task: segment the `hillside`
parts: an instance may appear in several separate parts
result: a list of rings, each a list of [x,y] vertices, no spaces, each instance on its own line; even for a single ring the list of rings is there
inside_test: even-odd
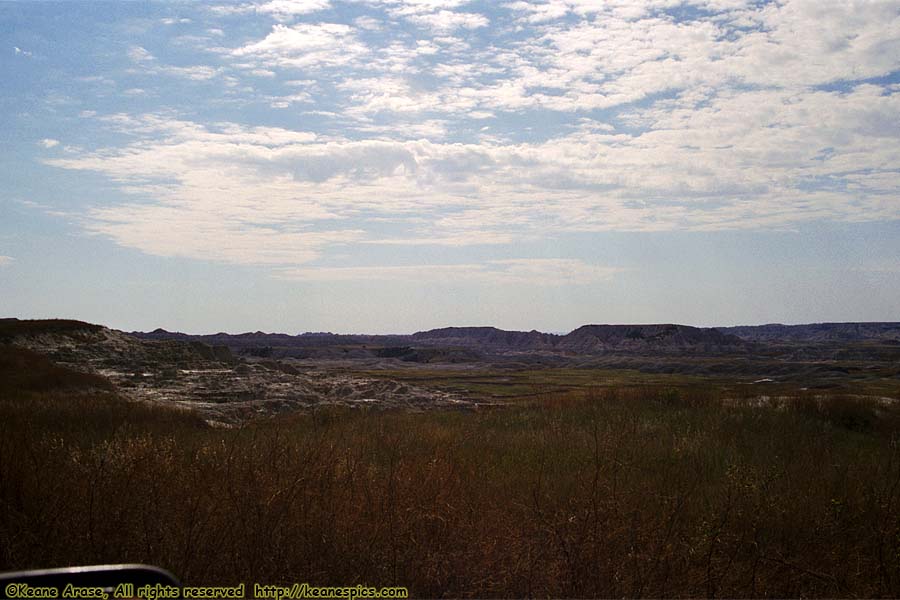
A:
[[[633,353],[681,351],[691,353],[716,353],[739,351],[747,345],[738,337],[713,329],[671,324],[650,324],[646,325],[585,325],[564,336],[536,331],[513,331],[490,327],[448,327],[418,332],[411,335],[346,335],[327,333],[308,333],[294,336],[259,332],[236,334],[221,333],[195,336],[158,329],[149,333],[133,332],[136,337],[155,340],[195,340],[210,344],[226,345],[239,354],[281,357],[330,359],[339,358],[368,358],[394,356],[417,360],[422,357],[433,357],[434,353],[413,353],[409,349],[468,349],[469,353],[451,352],[461,360],[479,360],[480,353],[489,355],[541,353],[594,355],[612,352]]]
[[[721,332],[731,334],[748,341],[765,342],[781,342],[785,343],[796,342],[818,343],[837,342],[851,342],[869,340],[892,341],[900,343],[900,322],[873,322],[851,323],[822,323],[795,325],[771,324],[752,326],[718,327]]]
[[[503,330],[493,327],[447,327],[412,334],[411,338],[416,342],[437,343],[455,345],[471,345],[522,350],[542,350],[554,348],[560,336],[540,332],[533,330],[528,332]]]
[[[595,353],[615,351],[641,351],[650,350],[667,351],[672,350],[706,352],[717,352],[741,349],[746,345],[742,340],[733,335],[724,334],[715,329],[703,329],[684,325],[666,324],[652,324],[648,325],[585,325],[559,339],[558,347],[570,351],[581,353]]]
[[[60,335],[79,335],[95,333],[103,329],[102,326],[92,324],[76,320],[57,319],[22,320],[15,318],[0,318],[0,342],[8,341],[20,336]]]
[[[340,373],[324,373],[308,369],[301,370],[289,363],[252,355],[236,358],[228,346],[207,344],[185,334],[170,334],[159,330],[144,339],[105,327],[76,321],[23,321],[5,318],[0,325],[0,372],[18,373],[14,381],[21,387],[21,381],[58,387],[64,382],[114,390],[125,399],[193,409],[211,424],[220,425],[237,423],[249,418],[313,408],[320,405],[373,406],[416,409],[467,406],[470,402],[456,394],[386,379],[379,380]]]

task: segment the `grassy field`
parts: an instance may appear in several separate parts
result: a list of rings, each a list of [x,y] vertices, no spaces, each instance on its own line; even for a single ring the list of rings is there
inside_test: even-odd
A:
[[[755,375],[696,375],[681,373],[647,373],[634,369],[590,368],[534,368],[512,369],[427,366],[389,369],[351,370],[352,374],[400,381],[444,389],[487,401],[517,402],[551,394],[563,394],[603,390],[644,390],[648,388],[658,392],[673,390],[688,393],[701,388],[708,393],[714,392],[722,398],[734,398],[746,400],[761,396],[793,396],[806,392],[900,398],[900,377],[896,366],[878,369],[864,368],[854,363],[840,363],[852,372],[864,372],[866,376],[843,378],[838,385],[821,376],[780,377],[776,380],[764,380],[765,369]]]
[[[125,402],[95,381],[57,371],[53,390],[34,380],[3,378],[0,399],[0,570],[111,562],[146,562],[168,568],[188,584],[289,583],[408,586],[414,597],[784,596],[847,597],[900,596],[900,414],[862,398],[800,396],[759,406],[723,399],[721,388],[690,380],[678,385],[567,385],[563,372],[553,386],[539,385],[513,407],[475,411],[414,413],[324,409],[230,429],[212,429],[186,412]]]
[[[668,374],[645,374],[635,370],[555,368],[514,370],[510,369],[455,369],[436,367],[417,367],[405,369],[383,369],[352,372],[360,375],[394,380],[444,389],[487,400],[519,401],[552,394],[563,394],[590,389],[607,388],[657,387],[668,388],[687,388],[700,385],[716,385],[709,380],[692,376]]]

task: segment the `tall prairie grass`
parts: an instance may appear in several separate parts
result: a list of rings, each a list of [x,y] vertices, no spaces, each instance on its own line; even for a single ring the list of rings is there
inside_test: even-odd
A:
[[[900,596],[900,445],[896,413],[847,399],[797,398],[769,408],[727,404],[706,390],[661,391],[648,388],[543,395],[532,404],[488,411],[415,413],[329,409],[252,423],[235,429],[211,429],[192,415],[166,408],[127,403],[111,393],[93,389],[63,391],[5,390],[0,401],[0,570],[114,562],[144,562],[166,567],[190,584],[279,583],[302,582],[324,585],[403,585],[417,597],[810,596]]]

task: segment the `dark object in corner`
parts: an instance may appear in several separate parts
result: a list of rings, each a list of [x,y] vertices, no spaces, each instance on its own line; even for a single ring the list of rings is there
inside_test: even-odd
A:
[[[10,585],[25,584],[30,587],[55,587],[62,594],[63,589],[70,584],[76,587],[101,587],[106,592],[112,594],[117,586],[124,584],[132,584],[133,589],[148,585],[181,587],[180,582],[169,572],[158,567],[138,564],[121,564],[119,565],[103,565],[48,569],[0,573],[0,591],[6,591]]]

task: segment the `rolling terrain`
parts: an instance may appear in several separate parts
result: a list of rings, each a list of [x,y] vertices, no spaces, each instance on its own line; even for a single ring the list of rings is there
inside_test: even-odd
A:
[[[328,333],[309,333],[294,335],[264,333],[193,335],[160,331],[132,334],[142,339],[194,341],[227,346],[237,357],[276,359],[303,368],[362,371],[370,375],[395,377],[410,381],[453,380],[452,390],[477,392],[491,387],[492,395],[513,396],[522,391],[522,380],[533,386],[543,379],[554,380],[553,373],[570,369],[577,381],[622,380],[637,381],[649,375],[668,377],[674,385],[681,378],[700,378],[728,387],[755,383],[774,393],[812,389],[865,393],[892,398],[900,398],[900,343],[893,336],[900,328],[898,323],[841,323],[800,326],[769,325],[731,328],[701,328],[670,324],[640,325],[585,325],[565,335],[500,330],[492,327],[450,327],[403,335],[340,335]],[[505,383],[515,393],[500,394]]]
[[[890,323],[793,326],[770,325],[736,328],[698,328],[680,325],[585,325],[565,335],[511,331],[488,327],[451,327],[403,335],[338,335],[324,332],[295,335],[262,333],[192,335],[162,331],[126,333],[72,320],[27,321],[0,319],[0,343],[42,354],[61,366],[104,377],[128,398],[183,406],[202,413],[210,422],[226,424],[325,405],[368,406],[414,409],[475,407],[598,386],[649,385],[675,388],[703,383],[735,396],[775,396],[806,391],[867,395],[891,401],[900,398],[900,346],[892,336],[900,327]]]
[[[7,319],[0,321],[0,345],[11,355],[30,353],[44,357],[63,368],[96,375],[128,399],[176,406],[199,413],[211,424],[229,425],[260,416],[267,416],[324,405],[356,406],[369,404],[414,410],[418,409],[465,406],[471,403],[454,394],[384,379],[377,379],[345,373],[306,369],[302,371],[288,363],[262,357],[236,358],[228,347],[185,338],[146,340],[101,326],[74,321],[21,321]]]
[[[150,335],[151,340],[77,321],[0,320],[0,571],[89,563],[148,563],[167,568],[189,585],[308,581],[312,585],[406,585],[413,597],[896,597],[900,592],[900,465],[897,361],[888,352],[882,361],[792,357],[797,340],[770,345],[723,333],[668,326],[584,327],[567,337],[484,329],[445,329],[414,336],[220,336]],[[296,358],[289,351],[312,347],[328,350],[327,359]],[[845,341],[880,356],[880,340]],[[416,362],[407,353],[438,360],[466,357],[464,362]],[[818,357],[822,342],[802,342]],[[803,389],[816,380],[830,387]],[[760,369],[774,376],[747,375]]]
[[[483,328],[446,328],[402,337],[263,334],[195,336],[158,331],[134,335],[79,321],[4,321],[0,329],[0,571],[91,563],[148,563],[167,568],[189,585],[308,581],[311,585],[406,585],[413,597],[875,597],[900,595],[900,448],[900,380],[895,344],[863,327],[852,339],[751,339],[750,334],[672,325],[584,326],[564,336]]]

